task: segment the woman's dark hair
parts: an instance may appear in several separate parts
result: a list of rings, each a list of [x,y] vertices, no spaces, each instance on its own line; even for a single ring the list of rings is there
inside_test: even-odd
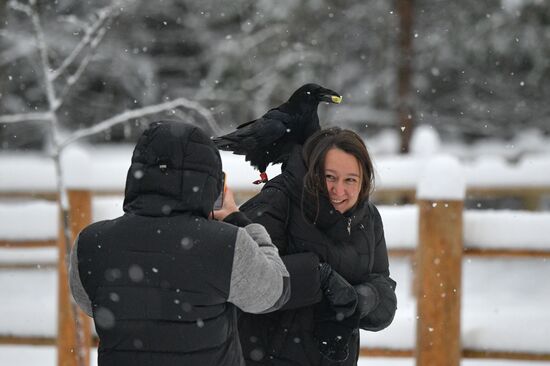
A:
[[[333,148],[337,148],[355,157],[359,163],[361,174],[361,187],[358,199],[358,203],[367,200],[374,187],[374,173],[372,161],[365,145],[363,141],[355,132],[337,127],[333,127],[321,130],[312,135],[306,142],[303,149],[303,157],[308,169],[304,179],[304,188],[306,192],[316,198],[319,203],[319,193],[328,196],[325,174],[325,165],[326,155],[329,150]]]

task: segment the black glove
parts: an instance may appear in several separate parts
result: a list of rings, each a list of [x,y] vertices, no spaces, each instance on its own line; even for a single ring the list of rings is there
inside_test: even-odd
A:
[[[345,279],[332,269],[330,265],[326,263],[321,263],[319,266],[320,282],[321,289],[329,304],[336,314],[337,317],[341,320],[350,316],[355,312],[358,300],[356,291]]]
[[[373,274],[368,277],[367,282],[374,287],[378,293],[379,299],[378,305],[360,320],[360,327],[363,329],[373,331],[378,331],[383,329],[390,325],[394,318],[397,306],[397,300],[395,292],[396,283],[391,278],[377,274]]]
[[[377,307],[379,303],[379,297],[378,292],[374,285],[367,283],[362,283],[364,284],[355,285],[354,288],[356,291],[358,298],[358,302],[357,309],[360,314],[360,318],[364,317]]]
[[[334,362],[341,362],[346,360],[349,355],[349,344],[352,334],[357,331],[359,324],[359,311],[354,312],[351,316],[342,319],[336,317],[336,314],[326,299],[316,306],[315,313],[316,322],[315,327],[315,334],[318,344],[319,351],[324,358]]]

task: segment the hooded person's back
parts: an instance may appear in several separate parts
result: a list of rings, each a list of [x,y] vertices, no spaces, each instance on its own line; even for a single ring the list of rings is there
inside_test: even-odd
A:
[[[269,237],[258,240],[264,234],[260,233],[254,237],[256,248],[249,247],[253,228],[245,230],[229,224],[208,219],[214,201],[221,190],[221,160],[218,151],[201,130],[186,124],[174,122],[152,123],[139,140],[134,151],[127,179],[124,206],[125,214],[119,218],[92,224],[80,233],[75,251],[79,280],[90,301],[91,309],[99,339],[98,362],[100,366],[123,365],[243,365],[243,359],[237,334],[235,306],[229,301],[241,295],[235,293],[241,290],[235,283],[234,263],[238,263],[237,252],[241,253],[243,240],[248,242],[245,251],[258,250],[259,241],[270,241]],[[287,275],[283,265],[273,262],[272,266],[281,281],[279,290],[271,294],[271,304],[244,304],[242,299],[233,301],[236,305],[250,306],[253,312],[263,311],[281,301],[284,293],[281,276]],[[74,295],[79,289],[71,283]]]

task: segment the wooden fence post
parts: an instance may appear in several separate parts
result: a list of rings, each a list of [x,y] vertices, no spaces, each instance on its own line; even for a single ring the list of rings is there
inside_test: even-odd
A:
[[[69,290],[68,275],[68,268],[64,259],[66,251],[63,232],[62,221],[60,219],[60,228],[58,244],[59,253],[58,268],[58,320],[57,353],[57,366],[79,366],[79,351],[83,365],[90,365],[90,349],[91,337],[90,318],[79,309],[73,305],[73,300]],[[71,234],[73,243],[80,231],[92,222],[91,213],[91,191],[87,190],[68,190],[68,196],[70,208],[71,226]]]
[[[460,336],[461,301],[461,277],[463,242],[462,228],[463,224],[462,216],[465,191],[464,175],[458,161],[450,157],[439,157],[429,162],[421,180],[417,192],[419,211],[419,245],[417,251],[417,279],[418,283],[417,312],[416,366],[436,365],[441,366],[459,366],[462,352]]]

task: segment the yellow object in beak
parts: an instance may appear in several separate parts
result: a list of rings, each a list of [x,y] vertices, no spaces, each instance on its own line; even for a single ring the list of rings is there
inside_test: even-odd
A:
[[[331,98],[332,102],[336,104],[340,104],[342,100],[342,97],[338,96],[331,96]]]

